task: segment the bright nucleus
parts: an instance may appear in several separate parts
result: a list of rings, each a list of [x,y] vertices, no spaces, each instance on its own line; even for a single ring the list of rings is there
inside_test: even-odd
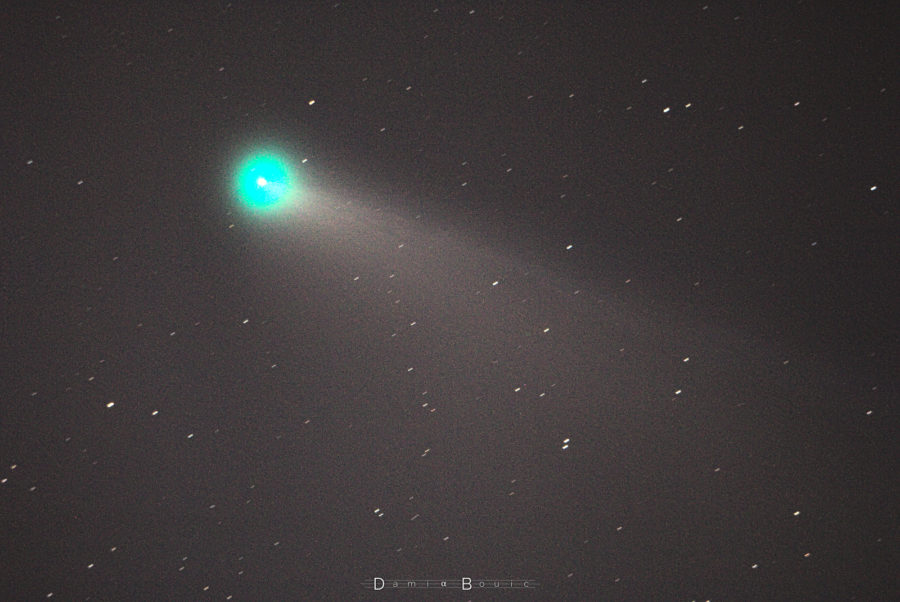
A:
[[[243,204],[248,208],[255,211],[273,211],[284,207],[291,199],[295,193],[294,189],[295,185],[291,168],[286,160],[274,154],[254,154],[238,168],[237,181],[237,194]]]

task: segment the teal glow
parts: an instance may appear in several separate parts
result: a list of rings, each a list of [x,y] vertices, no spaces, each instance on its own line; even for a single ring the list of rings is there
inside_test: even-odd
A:
[[[287,161],[277,155],[269,153],[261,153],[250,156],[238,169],[236,182],[237,194],[241,202],[249,209],[253,211],[263,212],[276,211],[282,209],[291,202],[295,195],[295,178]]]

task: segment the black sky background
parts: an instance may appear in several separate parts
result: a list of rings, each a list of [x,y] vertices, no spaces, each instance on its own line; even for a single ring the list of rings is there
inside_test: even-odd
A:
[[[839,7],[802,3],[241,3],[39,3],[2,12],[4,199],[2,203],[3,378],[0,393],[0,494],[4,541],[2,583],[6,599],[395,599],[685,600],[700,599],[891,599],[897,595],[897,401],[896,17],[885,2]],[[235,164],[252,148],[269,146],[304,160],[302,203],[287,214],[260,218],[242,211],[229,190]],[[528,578],[541,582],[535,591],[372,592],[361,583],[374,578]]]

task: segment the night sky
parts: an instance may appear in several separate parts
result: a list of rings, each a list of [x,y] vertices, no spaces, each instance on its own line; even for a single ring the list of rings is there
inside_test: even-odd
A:
[[[898,20],[889,3],[722,2],[37,2],[4,9],[0,24],[2,204],[2,383],[0,389],[0,598],[6,600],[886,600],[898,597],[898,350]],[[295,177],[285,201],[262,211],[248,205],[236,186],[243,164],[262,155],[278,157]],[[392,581],[448,580],[447,591],[391,591]],[[479,588],[481,579],[528,580],[529,590]]]

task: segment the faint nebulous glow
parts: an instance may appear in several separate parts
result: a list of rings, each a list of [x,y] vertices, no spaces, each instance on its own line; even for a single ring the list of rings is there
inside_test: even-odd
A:
[[[296,178],[288,161],[274,153],[263,152],[252,155],[239,166],[236,177],[236,192],[239,199],[244,206],[250,210],[267,212],[282,209],[293,199],[296,193]]]

